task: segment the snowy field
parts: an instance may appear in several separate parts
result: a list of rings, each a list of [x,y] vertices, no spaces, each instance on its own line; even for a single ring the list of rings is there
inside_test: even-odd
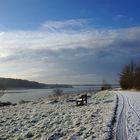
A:
[[[76,95],[65,95],[61,97],[51,97],[44,99],[40,99],[40,100],[22,104],[19,104],[15,106],[3,107],[0,108],[0,139],[15,140],[25,140],[27,139],[34,140],[89,140],[95,139],[96,140],[101,140],[108,139],[110,131],[110,122],[112,118],[116,102],[116,96],[112,92],[104,91],[105,92],[100,92],[96,94],[88,94],[88,104],[83,106],[79,106],[77,107],[75,102],[71,101],[76,98]],[[136,104],[139,106],[140,104]],[[130,118],[130,120],[134,118]]]
[[[118,91],[116,92],[119,98],[119,109],[118,113],[117,130],[117,138],[121,140],[140,140],[140,92],[134,91]]]

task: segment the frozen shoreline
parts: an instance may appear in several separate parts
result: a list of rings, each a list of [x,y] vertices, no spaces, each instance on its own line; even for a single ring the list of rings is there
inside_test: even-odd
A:
[[[59,97],[52,97],[44,99],[41,99],[37,101],[33,101],[28,103],[16,105],[17,106],[1,107],[0,110],[0,138],[20,140],[24,139],[49,140],[54,140],[58,139],[62,140],[66,139],[73,140],[79,140],[83,139],[85,140],[96,139],[101,140],[109,138],[110,128],[110,123],[113,115],[113,111],[115,107],[116,103],[116,96],[112,92],[104,91],[94,94],[89,94],[88,103],[87,105],[77,107],[75,102],[68,99],[72,99],[76,98],[76,95],[66,95]]]

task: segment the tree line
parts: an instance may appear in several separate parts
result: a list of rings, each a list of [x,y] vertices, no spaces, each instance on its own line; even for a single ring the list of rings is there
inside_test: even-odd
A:
[[[120,84],[121,88],[126,90],[127,89],[133,89],[140,90],[140,60],[139,62],[135,62],[131,61],[130,63],[124,66],[120,74]]]

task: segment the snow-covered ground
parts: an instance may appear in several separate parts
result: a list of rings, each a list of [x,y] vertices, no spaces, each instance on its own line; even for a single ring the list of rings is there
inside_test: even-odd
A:
[[[140,92],[134,91],[116,91],[117,94],[119,98],[118,119],[117,117],[117,132],[116,130],[117,135],[117,139],[124,140],[140,140]]]
[[[88,100],[88,104],[83,106],[76,106],[76,103],[71,100],[77,97],[74,95],[64,95],[61,97],[51,97],[44,99],[40,99],[40,100],[22,104],[19,104],[15,106],[3,107],[0,108],[0,139],[15,140],[29,139],[38,140],[92,140],[90,139],[100,140],[107,139],[109,135],[110,129],[110,122],[112,118],[114,109],[116,104],[116,96],[112,92],[104,91],[105,92],[100,92],[96,94],[89,94]],[[136,109],[140,104],[136,104]],[[134,118],[129,117],[130,121]]]

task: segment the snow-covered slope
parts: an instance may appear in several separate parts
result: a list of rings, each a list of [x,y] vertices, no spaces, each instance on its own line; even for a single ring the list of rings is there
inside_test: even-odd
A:
[[[112,117],[112,113],[115,106],[116,96],[110,92],[106,91],[95,94],[91,94],[88,99],[88,104],[86,105],[77,107],[75,102],[68,99],[72,99],[77,98],[73,95],[67,95],[65,98],[64,96],[57,98],[57,101],[55,101],[55,97],[51,97],[49,98],[27,103],[14,106],[6,107],[0,107],[0,138],[4,138],[9,140],[11,139],[16,140],[16,139],[20,140],[24,139],[43,140],[68,140],[66,139],[73,140],[92,140],[90,139],[102,140],[108,138],[110,130],[109,124]]]

